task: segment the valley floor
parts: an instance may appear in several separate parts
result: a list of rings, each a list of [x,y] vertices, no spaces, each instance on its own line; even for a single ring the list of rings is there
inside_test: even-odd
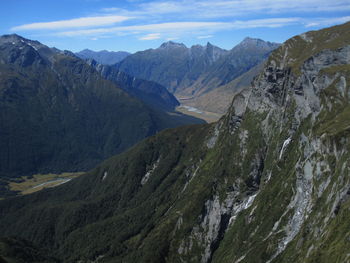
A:
[[[208,123],[216,122],[218,120],[223,116],[217,113],[206,111],[201,110],[194,107],[190,106],[185,103],[181,102],[181,105],[176,108],[176,110],[184,114],[188,115],[205,120]]]
[[[19,195],[24,195],[36,192],[46,188],[56,187],[84,174],[83,172],[67,173],[55,174],[49,173],[51,174],[37,174],[30,177],[23,177],[17,182],[10,182],[8,186],[9,186],[9,190],[15,192]]]

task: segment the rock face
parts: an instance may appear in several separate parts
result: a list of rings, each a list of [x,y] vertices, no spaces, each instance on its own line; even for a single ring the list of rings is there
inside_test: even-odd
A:
[[[343,25],[307,33],[289,40],[271,54],[262,71],[255,79],[250,89],[245,89],[235,97],[228,112],[218,123],[167,130],[142,142],[127,153],[111,158],[86,175],[57,188],[20,198],[0,201],[0,232],[6,235],[17,235],[49,249],[53,255],[67,262],[99,260],[106,262],[274,262],[348,262],[350,238],[350,154],[350,120],[350,89],[347,84],[350,80],[350,22]],[[102,180],[106,171],[109,177]],[[31,225],[27,222],[38,222]]]

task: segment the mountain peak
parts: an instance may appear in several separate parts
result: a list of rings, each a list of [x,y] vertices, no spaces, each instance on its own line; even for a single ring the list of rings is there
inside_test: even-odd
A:
[[[9,35],[4,35],[0,37],[0,41],[3,43],[6,43],[11,42],[13,44],[29,42],[30,40],[24,38],[16,34],[7,34]]]
[[[159,47],[162,48],[173,48],[173,47],[177,48],[181,47],[182,48],[187,48],[183,43],[179,43],[171,41],[167,41],[169,42],[165,42]]]
[[[245,37],[240,43],[239,45],[242,45],[255,44],[263,42],[265,43],[265,41],[261,39],[257,38]]]
[[[39,49],[45,46],[38,41],[27,39],[19,35],[15,34],[9,34],[7,35],[0,36],[0,44],[5,44],[10,43],[15,46],[21,46],[25,45],[30,46],[37,51]]]
[[[245,37],[236,47],[246,48],[251,47],[266,48],[277,47],[281,44],[262,40],[262,39],[257,38]]]

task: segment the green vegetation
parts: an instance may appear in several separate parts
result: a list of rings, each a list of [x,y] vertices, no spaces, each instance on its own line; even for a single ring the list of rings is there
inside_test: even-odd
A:
[[[347,67],[341,67],[341,72],[331,67],[316,74],[321,81],[327,75],[326,87],[316,93],[313,85],[305,84],[303,88],[308,96],[295,93],[294,84],[301,82],[295,74],[285,73],[283,82],[277,83],[262,74],[255,84],[247,104],[238,97],[227,114],[216,123],[190,126],[164,130],[142,141],[128,150],[105,161],[89,172],[68,183],[31,194],[0,201],[0,232],[5,236],[17,236],[33,242],[34,246],[47,250],[46,254],[65,262],[214,262],[275,263],[294,262],[298,263],[333,262],[341,263],[349,261],[350,166],[349,107],[349,89],[343,82],[349,82]],[[344,43],[332,38],[332,28],[325,31],[310,33],[316,40],[328,31],[332,43]],[[281,89],[272,98],[270,88]],[[309,100],[309,96],[319,96],[320,106],[317,100]],[[300,54],[290,46],[290,54]],[[312,78],[305,71],[301,77]],[[313,105],[316,111],[306,111]],[[239,106],[244,113],[238,116]],[[314,54],[309,49],[303,53]],[[334,27],[335,32],[339,32],[339,27]],[[341,29],[346,31],[348,23]],[[315,42],[315,47],[323,45]]]
[[[55,263],[59,262],[58,260],[47,256],[47,251],[39,249],[29,242],[24,240],[12,238],[0,238],[0,262],[9,263]]]
[[[301,67],[306,60],[322,51],[329,49],[330,50],[335,50],[341,47],[344,47],[349,44],[350,34],[350,22],[344,24],[324,29],[317,31],[311,31],[306,33],[301,36],[296,36],[286,41],[283,45],[273,52],[269,58],[269,62],[273,60],[280,62],[285,61],[289,67],[290,66],[292,70],[296,75],[300,75]],[[347,68],[349,66],[342,66]]]
[[[95,69],[82,60],[68,53],[64,53],[47,47],[36,42],[38,51],[34,50],[27,42],[34,43],[15,35],[0,37],[0,60],[5,62],[0,64],[0,149],[0,178],[6,179],[40,173],[53,173],[85,171],[94,167],[101,161],[125,150],[139,141],[164,129],[191,123],[202,122],[194,118],[180,114],[170,115],[165,112],[147,106],[127,93],[111,82],[103,79]]]

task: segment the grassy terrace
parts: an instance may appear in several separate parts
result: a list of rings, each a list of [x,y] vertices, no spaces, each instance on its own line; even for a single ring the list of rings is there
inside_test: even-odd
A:
[[[24,195],[39,191],[45,188],[55,187],[59,185],[67,182],[83,174],[83,172],[77,172],[75,173],[71,173],[51,174],[53,173],[47,174],[37,174],[32,176],[31,178],[27,177],[22,177],[23,181],[21,182],[10,182],[9,185],[10,190],[18,192],[19,195]]]

